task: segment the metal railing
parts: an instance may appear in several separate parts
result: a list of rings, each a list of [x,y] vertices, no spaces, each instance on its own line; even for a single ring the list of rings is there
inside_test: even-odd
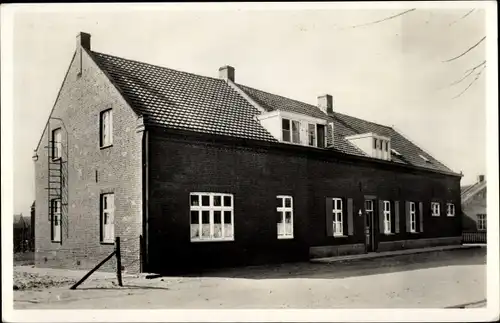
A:
[[[475,231],[473,232],[463,232],[462,235],[462,243],[482,243],[486,244],[486,231]]]

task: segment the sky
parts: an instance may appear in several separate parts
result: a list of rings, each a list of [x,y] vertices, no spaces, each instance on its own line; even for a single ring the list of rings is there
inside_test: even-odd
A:
[[[114,10],[94,4],[92,8],[77,10],[51,10],[45,5],[17,12],[13,17],[13,143],[14,212],[28,215],[30,206],[34,199],[34,164],[31,157],[40,137],[75,49],[77,33],[81,31],[91,33],[92,50],[197,74],[218,77],[218,68],[224,65],[235,66],[236,82],[316,105],[317,96],[328,93],[334,97],[334,109],[339,112],[393,127],[456,172],[463,172],[462,185],[474,183],[478,174],[486,174],[486,71],[482,73],[466,92],[456,98],[475,78],[479,68],[458,84],[449,86],[463,77],[465,72],[485,60],[487,41],[483,42],[464,56],[449,62],[443,62],[462,53],[486,35],[484,10],[476,9],[463,18],[472,8],[446,9],[428,9],[421,7],[396,18],[379,23],[355,27],[397,14],[407,9],[397,8],[371,10],[327,8],[305,10],[281,7],[267,10],[253,10],[229,7],[218,10],[173,9],[168,6],[151,10]]]

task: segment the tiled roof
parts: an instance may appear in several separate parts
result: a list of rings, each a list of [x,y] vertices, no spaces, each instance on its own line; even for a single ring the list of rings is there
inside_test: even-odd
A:
[[[477,182],[474,184],[461,187],[461,196],[462,202],[464,202],[468,200],[479,192],[485,187],[486,187],[486,181],[480,181],[482,182]]]
[[[145,116],[146,124],[165,126],[170,128],[196,131],[206,133],[269,141],[276,141],[253,117],[258,114],[257,109],[239,95],[222,80],[188,73],[99,53],[91,52],[100,67],[108,73],[125,96],[130,100],[133,109]]]
[[[391,147],[400,153],[402,156],[392,155],[391,160],[398,163],[406,164],[448,172],[452,172],[450,169],[425,152],[413,143],[392,128],[336,112],[327,116],[316,106],[291,99],[259,90],[254,89],[250,87],[238,84],[241,89],[255,101],[268,111],[278,110],[282,110],[301,113],[333,121],[334,125],[334,149],[350,154],[366,156],[363,152],[350,143],[345,137],[358,134],[362,134],[371,132],[391,138]],[[429,161],[428,163],[418,155],[426,157]]]
[[[112,79],[122,93],[129,101],[136,112],[145,116],[146,124],[242,138],[269,141],[278,141],[253,118],[261,112],[241,96],[223,80],[179,71],[100,53],[90,52],[96,62]],[[425,152],[392,128],[342,114],[336,112],[328,116],[315,106],[305,103],[238,84],[241,89],[258,104],[267,111],[280,110],[295,112],[329,120],[334,122],[334,149],[348,154],[366,156],[363,152],[344,138],[347,136],[371,132],[391,138],[391,146],[399,152],[401,156],[392,155],[392,161],[452,173],[450,169]],[[425,156],[430,162],[424,161],[419,155]]]

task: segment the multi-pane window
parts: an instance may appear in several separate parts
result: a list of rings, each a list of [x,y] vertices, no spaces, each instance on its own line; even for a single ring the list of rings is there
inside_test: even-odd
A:
[[[51,233],[52,237],[51,237],[53,242],[60,242],[61,240],[61,200],[59,199],[52,199],[51,202]]]
[[[440,204],[437,202],[432,202],[431,204],[431,208],[432,216],[440,216]]]
[[[62,133],[61,128],[57,128],[59,129],[54,129],[52,132],[52,157],[54,160],[62,157]]]
[[[316,125],[314,124],[308,124],[308,144],[311,146],[316,146]]]
[[[477,221],[478,230],[486,230],[487,225],[486,224],[486,214],[477,214],[478,223]]]
[[[374,157],[379,158],[386,160],[390,159],[390,145],[389,140],[380,139],[378,138],[373,138]]]
[[[410,221],[410,232],[416,232],[416,206],[414,202],[409,202],[409,206],[410,206],[409,210],[410,214],[409,213]]]
[[[281,239],[289,238],[293,238],[293,198],[290,196],[277,196],[277,211],[278,215],[277,220],[277,226],[278,238]]]
[[[282,140],[285,142],[300,143],[300,123],[299,121],[282,118]]]
[[[108,243],[113,243],[115,238],[114,227],[114,193],[101,194],[101,241]]]
[[[384,233],[386,234],[391,233],[391,206],[390,201],[383,201],[383,209],[384,229]]]
[[[333,235],[336,236],[342,236],[343,234],[343,203],[341,198],[333,198],[332,201],[333,224]]]
[[[454,204],[450,203],[447,203],[447,216],[450,216],[451,217],[455,215],[455,208]]]
[[[205,241],[234,240],[234,219],[233,194],[211,193],[190,193],[191,241]]]
[[[113,144],[113,119],[112,110],[110,109],[105,111],[101,112],[100,121],[100,141],[101,147],[105,147]]]

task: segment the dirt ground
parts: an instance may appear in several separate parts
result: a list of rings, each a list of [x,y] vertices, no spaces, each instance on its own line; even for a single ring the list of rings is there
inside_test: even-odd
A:
[[[476,307],[484,304],[486,292],[486,248],[481,248],[365,260],[351,261],[343,263],[325,264],[298,263],[275,266],[252,267],[235,269],[217,270],[194,276],[145,278],[130,276],[124,277],[124,287],[116,287],[116,278],[109,274],[98,273],[75,290],[69,290],[69,281],[53,287],[46,288],[41,284],[14,291],[14,309],[120,309],[150,309],[197,308],[201,309],[304,308],[441,308],[474,302]],[[70,275],[54,271],[45,277],[62,276],[57,279],[74,279],[79,274],[83,276],[84,272],[75,272]],[[15,268],[17,272],[30,271],[42,276],[39,269],[25,266]]]

